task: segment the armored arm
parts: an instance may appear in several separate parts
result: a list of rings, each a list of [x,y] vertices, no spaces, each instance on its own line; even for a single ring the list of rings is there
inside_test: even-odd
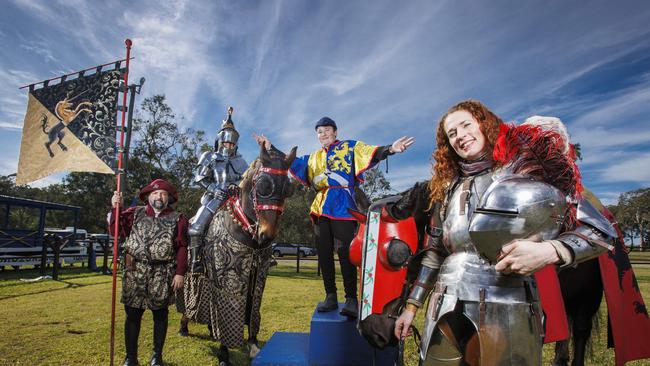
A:
[[[606,218],[587,200],[583,198],[579,202],[577,208],[577,217],[578,223],[574,229],[560,234],[557,240],[561,242],[571,253],[571,261],[563,264],[563,266],[574,265],[596,257],[608,250],[613,250],[613,241],[617,237],[617,233],[610,221]]]
[[[442,256],[438,255],[435,250],[428,250],[422,253],[423,257],[420,266],[418,275],[412,286],[407,303],[415,305],[418,309],[422,307],[434,286],[443,258]]]
[[[212,160],[213,153],[208,151],[203,153],[199,159],[197,166],[196,171],[193,182],[208,190],[209,184],[213,182]]]

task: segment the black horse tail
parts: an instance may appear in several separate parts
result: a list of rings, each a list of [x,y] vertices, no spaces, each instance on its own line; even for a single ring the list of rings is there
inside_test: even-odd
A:
[[[48,124],[48,120],[47,115],[43,114],[41,118],[41,127],[44,133],[48,134],[48,130],[46,129]]]

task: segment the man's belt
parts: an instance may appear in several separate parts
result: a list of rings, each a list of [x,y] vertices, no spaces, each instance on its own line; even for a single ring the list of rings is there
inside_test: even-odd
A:
[[[346,186],[329,186],[327,187],[326,187],[322,190],[327,189],[350,189],[354,187]]]
[[[162,265],[169,264],[174,262],[174,260],[151,260],[144,258],[145,259],[134,258],[135,262],[138,262],[143,264],[152,266],[157,265]]]

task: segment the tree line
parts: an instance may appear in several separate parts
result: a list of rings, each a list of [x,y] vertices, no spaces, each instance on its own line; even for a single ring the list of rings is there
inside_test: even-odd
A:
[[[617,204],[608,206],[608,208],[616,218],[627,240],[626,241],[630,246],[635,242],[635,238],[639,238],[639,247],[643,250],[647,249],[650,238],[650,188],[643,188],[626,192],[621,194]]]

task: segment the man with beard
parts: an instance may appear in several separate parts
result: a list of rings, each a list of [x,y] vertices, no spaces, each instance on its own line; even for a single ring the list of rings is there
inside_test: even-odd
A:
[[[173,301],[175,291],[183,287],[187,263],[187,245],[188,219],[168,205],[178,201],[178,193],[172,185],[161,179],[156,179],[141,190],[139,196],[147,205],[132,207],[120,212],[120,238],[126,238],[124,245],[124,266],[122,296],[121,301],[124,305],[126,314],[125,329],[126,366],[138,364],[137,354],[138,340],[142,315],[147,308],[152,310],[154,322],[153,335],[153,353],[149,365],[163,365],[162,354],[168,323],[168,307]],[[123,201],[121,193],[115,192],[112,198],[113,209],[109,215],[109,230],[114,236],[115,207]]]

